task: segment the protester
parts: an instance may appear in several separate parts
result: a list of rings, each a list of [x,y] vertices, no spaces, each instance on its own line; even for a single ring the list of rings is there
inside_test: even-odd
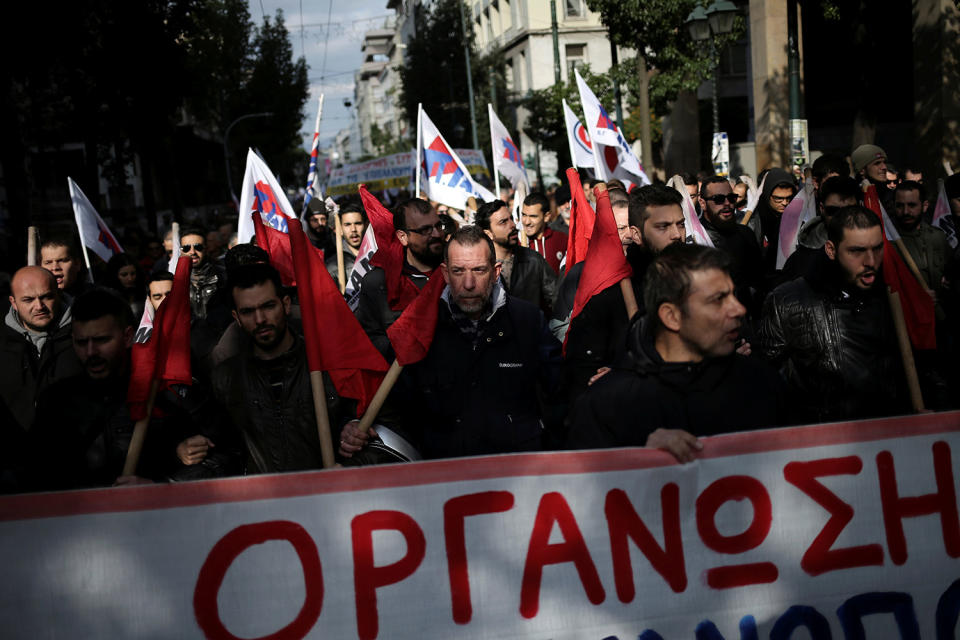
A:
[[[138,261],[125,253],[118,253],[108,261],[104,285],[116,291],[128,302],[134,317],[138,317],[142,314],[145,299],[143,277]]]
[[[559,267],[567,248],[567,233],[556,231],[548,226],[546,218],[549,208],[549,201],[546,196],[539,192],[533,192],[524,199],[522,206],[521,222],[529,244],[529,248],[541,255],[548,263],[555,273],[559,273]]]
[[[776,288],[766,300],[757,338],[757,351],[779,369],[787,383],[797,422],[807,423],[875,417],[908,412],[903,375],[891,313],[882,279],[884,242],[879,218],[873,211],[858,205],[843,208],[830,219],[823,254],[812,271]]]
[[[66,237],[54,235],[43,241],[40,247],[40,266],[51,272],[55,277],[58,288],[73,297],[77,295],[87,288],[87,283],[83,280],[81,260],[78,256],[74,241]]]
[[[72,301],[58,286],[58,282],[50,271],[35,265],[20,268],[14,275],[11,284],[10,306],[0,330],[0,396],[15,420],[18,428],[24,432],[32,428],[37,398],[44,390],[57,381],[80,372],[80,363],[71,347],[71,314],[69,306]]]
[[[875,186],[882,205],[889,213],[893,207],[893,191],[888,188],[887,167],[887,156],[884,150],[878,146],[870,144],[859,145],[852,153],[851,160],[855,176],[859,180],[866,180]]]
[[[444,228],[435,209],[425,200],[414,198],[399,202],[393,213],[393,224],[396,236],[403,248],[403,263],[401,269],[401,287],[406,283],[416,288],[411,291],[419,291],[426,283],[431,272],[443,261]],[[405,306],[404,300],[397,300],[391,307],[386,274],[383,267],[375,264],[378,260],[376,253],[371,261],[372,266],[361,280],[360,289],[355,315],[370,340],[387,361],[392,361],[392,350],[385,331],[399,316]]]
[[[720,251],[703,246],[678,244],[665,249],[649,267],[643,286],[647,316],[631,324],[624,358],[608,373],[591,386],[574,408],[568,446],[576,449],[627,446],[643,446],[667,450],[680,462],[692,462],[702,448],[700,436],[775,426],[786,420],[782,389],[775,373],[762,363],[734,352],[746,310],[737,300],[729,270],[729,258]]]
[[[213,386],[216,399],[226,410],[235,427],[242,436],[246,449],[246,473],[268,473],[322,468],[322,458],[303,338],[292,331],[289,322],[291,298],[283,292],[279,274],[270,265],[252,264],[231,269],[228,285],[234,302],[234,320],[249,339],[240,352],[218,364],[213,373]],[[327,408],[332,424],[339,422],[340,401],[328,376],[323,374]]]
[[[556,231],[564,233],[569,233],[569,221],[571,205],[571,197],[570,190],[568,185],[560,185],[554,192],[553,196],[556,209],[556,216],[548,222],[548,226]]]
[[[367,218],[362,206],[359,202],[348,201],[341,206],[338,214],[340,221],[343,238],[342,239],[344,274],[345,282],[349,281],[368,223]],[[338,282],[338,261],[335,246],[324,254],[326,258],[325,265],[334,282]]]
[[[167,271],[151,276],[147,284],[147,297],[149,302],[152,306],[155,312],[160,304],[169,294],[172,289],[173,281],[173,275],[168,270]]]
[[[839,154],[833,153],[825,153],[815,160],[812,166],[811,175],[814,186],[818,193],[825,181],[835,176],[844,177],[850,177],[850,166],[844,157]]]
[[[762,240],[761,248],[764,256],[764,269],[767,274],[772,274],[775,269],[781,217],[786,207],[796,194],[796,188],[791,175],[783,169],[773,168],[768,171],[764,180],[764,187],[754,215],[760,219]]]
[[[313,246],[321,250],[327,258],[336,253],[334,233],[329,225],[328,214],[325,202],[320,198],[316,197],[311,199],[307,205],[307,212],[305,216],[307,237]]]
[[[208,314],[208,304],[220,288],[224,285],[225,275],[221,266],[212,260],[207,260],[207,249],[205,243],[205,235],[201,230],[189,228],[182,231],[180,239],[182,255],[191,258],[191,276],[190,301],[192,316],[198,319],[205,319]]]
[[[447,244],[442,269],[447,285],[438,304],[437,328],[425,359],[404,369],[402,377],[407,379],[406,388],[411,390],[404,401],[404,426],[425,459],[540,450],[544,440],[537,389],[549,393],[555,391],[559,377],[560,345],[549,333],[543,314],[533,305],[508,293],[502,285],[500,264],[496,261],[494,244],[487,233],[474,225],[460,228]],[[348,424],[341,436],[348,453],[356,452],[369,438],[359,434],[354,424]]]
[[[618,233],[624,253],[626,254],[628,247],[634,243],[633,237],[630,231],[629,214],[629,196],[626,190],[621,188],[610,188],[608,182],[608,193],[617,228]]]
[[[923,219],[928,207],[926,188],[920,183],[908,180],[899,183],[895,188],[894,197],[895,205],[892,214],[893,220],[903,242],[904,248],[918,268],[925,281],[926,287],[935,293],[935,297],[941,297],[946,293],[943,289],[943,280],[947,264],[951,256],[951,250],[943,231],[927,223]],[[938,320],[942,321],[946,319],[941,306],[938,305]]]
[[[506,203],[498,199],[482,204],[478,209],[475,220],[477,226],[481,228],[493,242],[496,252],[496,259],[500,266],[500,277],[507,292],[513,296],[537,305],[544,313],[549,314],[556,296],[557,278],[555,273],[544,258],[534,250],[519,245],[519,234]]]

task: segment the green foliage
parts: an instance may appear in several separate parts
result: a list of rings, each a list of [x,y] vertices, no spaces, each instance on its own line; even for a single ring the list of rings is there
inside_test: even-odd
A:
[[[387,155],[409,151],[411,148],[411,142],[394,138],[390,131],[381,129],[377,123],[373,123],[370,128],[370,135],[371,141],[377,151],[377,156]]]

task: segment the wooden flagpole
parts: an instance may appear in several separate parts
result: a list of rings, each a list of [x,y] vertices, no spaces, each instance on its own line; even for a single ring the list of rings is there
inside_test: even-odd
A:
[[[146,404],[146,413],[145,417],[135,423],[133,432],[126,456],[122,474],[124,476],[132,476],[136,474],[136,470],[142,450],[145,439],[147,429],[152,413],[159,384],[158,379],[153,379],[151,385]]]
[[[388,395],[397,381],[403,368],[395,358],[359,423],[358,428],[361,434],[366,433],[372,425],[374,420],[382,407]]]
[[[341,294],[345,293],[345,284],[346,280],[345,273],[343,247],[343,232],[339,213],[338,211],[333,213],[335,220],[335,237],[337,258],[338,276],[338,283]]]
[[[28,266],[35,266],[39,264],[39,235],[38,228],[34,226],[28,227],[27,250],[27,260],[26,262]]]
[[[752,217],[753,213],[753,211],[749,210],[745,212],[745,214],[743,218],[740,222],[740,224],[745,225],[747,225]]]
[[[322,371],[310,371],[311,388],[321,450],[321,456],[323,468],[332,468],[335,464],[333,444],[326,398]]]
[[[899,294],[888,287],[888,297],[898,341],[898,345],[905,373],[913,409],[918,413],[923,412],[925,408],[916,368],[912,349]]]

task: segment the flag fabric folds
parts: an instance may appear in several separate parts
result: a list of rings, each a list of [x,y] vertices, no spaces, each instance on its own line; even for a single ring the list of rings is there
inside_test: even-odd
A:
[[[562,100],[566,133],[571,154],[571,160],[576,167],[594,170],[593,146],[588,132],[564,99]]]
[[[402,274],[405,260],[405,250],[394,230],[392,214],[366,188],[363,184],[359,189],[363,205],[370,221],[367,232],[373,227],[378,251],[370,259],[369,264],[384,269],[388,304],[395,311],[402,310],[419,295],[420,289]]]
[[[172,290],[160,305],[156,313],[153,330],[146,342],[134,344],[131,350],[131,373],[127,398],[131,419],[140,420],[146,417],[146,408],[152,381],[158,380],[158,391],[167,389],[176,384],[191,384],[190,338],[191,314],[189,299],[191,260],[186,255],[178,259]]]
[[[285,193],[265,162],[251,149],[248,152],[239,210],[238,234],[237,239],[238,243],[248,243],[254,237],[255,233],[250,213],[255,211],[262,214],[266,224],[282,232],[287,233],[287,221],[296,217]]]
[[[74,180],[68,176],[68,186],[75,215],[75,219],[81,243],[84,250],[89,249],[106,262],[115,255],[123,252],[122,247],[99,215],[94,207]]]
[[[472,197],[482,201],[491,201],[497,198],[490,191],[475,181],[461,160],[448,144],[422,108],[419,113],[420,123],[420,134],[417,145],[417,161],[420,165],[423,173],[420,188],[430,199],[460,210],[466,209],[468,197]]]
[[[508,179],[513,187],[517,188],[520,183],[524,183],[529,193],[529,184],[524,164],[519,149],[514,143],[507,129],[494,112],[492,105],[488,104],[488,110],[493,158],[493,168]]]
[[[936,345],[934,301],[907,266],[890,240],[884,232],[884,252],[882,270],[884,280],[891,290],[900,294],[907,329],[912,345],[917,349],[935,349]],[[864,205],[882,218],[883,213],[875,186],[871,185],[865,188]]]
[[[578,171],[574,168],[567,168],[566,173],[571,194],[571,207],[567,251],[565,257],[565,268],[567,273],[576,264],[584,260],[587,253],[590,238],[593,232],[596,216],[585,195],[580,180]]]
[[[271,227],[267,227],[263,222],[261,216],[258,212],[251,212],[251,218],[253,223],[257,245],[268,253],[270,264],[279,272],[282,283],[286,286],[295,286],[296,282],[290,245],[286,234]]]
[[[685,221],[686,232],[688,237],[692,237],[694,243],[705,246],[714,247],[713,243],[703,226],[697,214],[691,197],[688,192],[681,176],[676,175],[668,181],[668,186],[672,187],[679,192],[682,198],[682,208]]]
[[[135,335],[135,343],[147,342],[152,334],[154,325],[155,315],[153,306],[148,298],[144,303],[144,308],[137,331]],[[175,275],[177,266],[181,255],[181,248],[179,230],[179,225],[174,224],[172,230],[172,246],[171,257],[168,264],[168,272]]]
[[[943,179],[938,179],[938,193],[932,218],[932,225],[942,230],[946,235],[949,244],[951,248],[955,249],[958,244],[957,232],[953,218]]]
[[[575,318],[582,310],[590,298],[632,274],[632,269],[626,259],[619,236],[616,223],[607,191],[597,189],[596,194],[596,219],[585,257],[583,269],[578,284],[571,319]]]
[[[318,102],[318,109],[314,134],[313,134],[307,180],[304,197],[303,208],[305,212],[309,201],[317,196],[318,169],[317,167],[319,148],[319,129],[322,112],[324,95],[320,94]]]
[[[799,233],[803,225],[817,216],[815,190],[811,179],[807,179],[804,186],[782,212],[777,249],[776,269],[781,270],[789,257],[796,251]]]
[[[316,251],[312,251],[302,227],[291,223],[288,236],[295,272],[303,325],[303,332],[309,371],[327,371],[339,395],[358,400],[358,416],[363,414],[389,366],[374,347],[347,305]]]
[[[439,301],[447,283],[441,270],[436,269],[420,294],[401,314],[397,320],[387,329],[387,334],[400,365],[405,366],[419,361],[426,357],[433,339],[437,322]]]

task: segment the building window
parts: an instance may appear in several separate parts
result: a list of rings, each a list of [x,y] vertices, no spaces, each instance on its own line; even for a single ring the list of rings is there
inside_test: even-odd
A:
[[[526,67],[526,53],[521,51],[517,59],[517,67],[515,75],[516,81],[516,88],[518,92],[522,92],[524,89],[524,85],[523,78]]]
[[[564,0],[565,14],[565,18],[581,18],[585,17],[585,10],[583,4],[583,0]]]
[[[512,59],[508,61],[506,66],[504,70],[505,81],[506,87],[508,91],[513,91],[515,87],[514,76],[514,63]]]
[[[512,3],[508,0],[504,0],[501,10],[501,21],[502,31],[505,31],[511,28],[513,16],[512,13]]]
[[[574,76],[574,69],[583,65],[586,61],[586,44],[567,44],[565,47],[567,73],[568,81],[572,80]]]

